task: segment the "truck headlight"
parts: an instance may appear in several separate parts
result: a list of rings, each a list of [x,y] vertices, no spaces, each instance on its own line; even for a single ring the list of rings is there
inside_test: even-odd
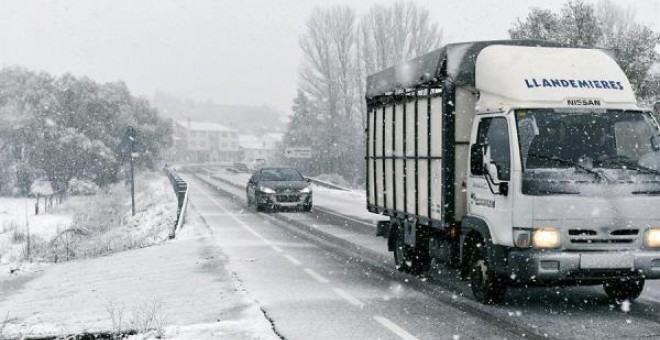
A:
[[[554,228],[546,227],[537,229],[533,232],[532,243],[535,248],[557,248],[561,245],[560,238],[560,234],[558,230]]]
[[[304,193],[306,194],[311,193],[311,187],[307,186],[309,187],[306,187],[304,188],[299,191],[300,193]]]
[[[274,189],[262,186],[262,187],[259,188],[259,192],[260,191],[263,193],[270,194],[274,194],[276,193]]]
[[[660,228],[651,228],[647,231],[646,238],[646,243],[647,247],[656,248],[656,247],[660,247]]]

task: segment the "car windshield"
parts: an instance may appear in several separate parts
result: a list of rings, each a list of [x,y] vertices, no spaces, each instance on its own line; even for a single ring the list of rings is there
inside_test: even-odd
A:
[[[286,168],[282,168],[278,169],[263,169],[261,172],[261,181],[303,181],[304,179],[298,171],[294,169]]]
[[[632,169],[638,171],[647,167],[658,169],[658,153],[654,152],[651,141],[658,128],[649,114],[644,112],[615,110],[567,111],[542,109],[516,110],[516,116],[523,169],[530,170],[548,168],[567,168],[590,169],[594,168],[611,169]]]

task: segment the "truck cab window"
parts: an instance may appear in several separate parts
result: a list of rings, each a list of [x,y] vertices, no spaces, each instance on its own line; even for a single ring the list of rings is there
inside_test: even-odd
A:
[[[490,151],[491,162],[494,162],[497,167],[499,180],[507,181],[510,180],[510,148],[508,126],[505,118],[497,117],[499,118],[487,118],[482,120],[479,125],[477,144],[482,145],[487,145]]]

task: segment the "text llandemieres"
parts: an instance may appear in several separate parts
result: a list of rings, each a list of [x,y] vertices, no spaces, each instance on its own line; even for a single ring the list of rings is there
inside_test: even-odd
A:
[[[529,88],[579,88],[598,89],[621,90],[625,89],[620,81],[610,80],[597,80],[575,79],[563,79],[541,78],[530,78],[528,79],[524,79],[525,85]]]

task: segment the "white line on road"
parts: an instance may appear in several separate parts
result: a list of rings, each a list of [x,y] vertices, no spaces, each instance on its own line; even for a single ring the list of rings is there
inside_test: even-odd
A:
[[[384,317],[376,315],[376,316],[372,317],[383,326],[392,332],[396,334],[401,338],[407,340],[419,340],[419,339],[406,331],[406,330]]]
[[[222,211],[238,223],[249,232],[256,236],[264,242],[270,245],[273,243],[264,237],[259,233],[242,221],[236,217],[236,215],[231,212],[204,190],[199,191],[208,197],[210,201],[217,205]]]
[[[338,295],[349,302],[351,304],[360,308],[364,308],[364,303],[363,303],[359,300],[345,291],[339,288],[332,288],[333,291]]]
[[[284,255],[285,258],[295,265],[298,266],[302,265],[302,263],[295,258],[290,255]]]
[[[271,244],[270,247],[277,252],[281,253],[284,251],[281,248]]]
[[[305,268],[304,271],[309,275],[321,283],[327,283],[330,281],[313,270],[308,268]]]

